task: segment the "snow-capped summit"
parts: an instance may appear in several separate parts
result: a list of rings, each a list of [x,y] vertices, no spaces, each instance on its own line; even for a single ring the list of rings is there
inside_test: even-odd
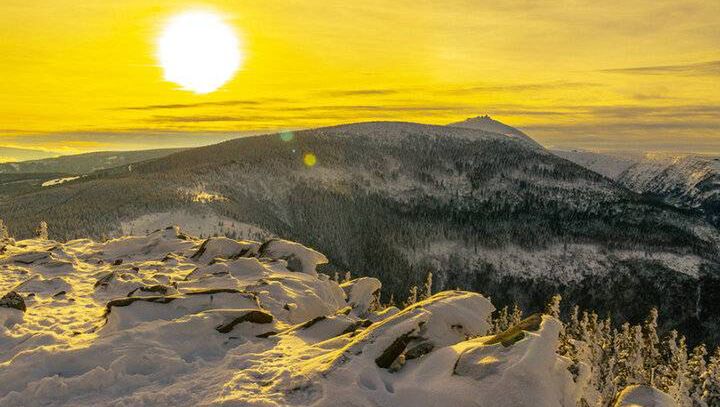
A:
[[[467,120],[448,124],[448,126],[475,129],[504,135],[522,141],[527,144],[535,147],[542,148],[540,144],[535,141],[526,134],[515,128],[493,119],[488,115],[484,115],[466,119]]]

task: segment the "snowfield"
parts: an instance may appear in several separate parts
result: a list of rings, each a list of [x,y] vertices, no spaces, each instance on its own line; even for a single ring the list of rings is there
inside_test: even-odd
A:
[[[379,307],[377,294],[381,286],[378,280],[366,277],[338,283],[316,269],[328,260],[324,255],[297,243],[274,239],[262,243],[224,238],[197,239],[172,226],[143,236],[124,237],[103,242],[82,239],[64,243],[38,239],[4,242],[0,255],[0,333],[0,405],[5,406],[289,406],[575,406],[583,386],[568,371],[569,362],[555,353],[562,324],[550,317],[535,315],[503,333],[486,337],[493,305],[479,293],[446,290],[403,309]]]

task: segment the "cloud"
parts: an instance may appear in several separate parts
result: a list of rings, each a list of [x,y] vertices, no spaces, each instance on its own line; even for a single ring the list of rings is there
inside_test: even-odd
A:
[[[324,95],[332,97],[359,96],[377,96],[397,94],[402,92],[404,90],[396,89],[357,89],[355,90],[335,90],[329,91],[319,92],[320,95]]]
[[[225,106],[257,106],[265,103],[278,102],[283,102],[287,101],[286,99],[276,98],[271,99],[255,100],[231,100],[211,102],[204,102],[181,104],[161,104],[151,105],[135,106],[121,107],[112,110],[152,110],[175,109],[188,109],[202,107]]]
[[[448,89],[441,92],[446,93],[455,94],[476,93],[507,92],[522,92],[539,91],[563,89],[577,89],[601,86],[599,83],[586,82],[553,81],[555,82],[532,83],[501,85],[480,85],[468,87]]]
[[[687,64],[671,65],[648,66],[640,67],[605,69],[600,72],[638,75],[674,75],[697,76],[716,76],[720,75],[720,60],[713,61]]]
[[[180,116],[166,115],[155,115],[148,119],[149,122],[164,123],[192,123],[215,122],[245,122],[252,123],[266,121],[276,121],[279,128],[290,121],[295,120],[306,122],[314,120],[325,120],[329,119],[352,122],[374,118],[381,118],[398,119],[397,114],[405,112],[416,112],[427,116],[450,115],[461,113],[473,114],[481,110],[476,107],[463,105],[422,105],[418,106],[396,105],[321,105],[319,106],[302,106],[288,107],[283,109],[284,114],[280,115],[268,114],[270,115],[254,114],[246,115],[242,114],[234,115],[184,115]]]

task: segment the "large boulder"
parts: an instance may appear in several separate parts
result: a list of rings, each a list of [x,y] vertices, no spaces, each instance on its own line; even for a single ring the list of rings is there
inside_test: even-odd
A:
[[[329,262],[326,256],[301,244],[280,239],[271,239],[262,244],[259,249],[259,256],[274,259],[281,259],[287,261],[287,269],[296,272],[300,272],[313,275],[317,274],[316,269],[317,265],[325,264]]]
[[[352,308],[354,314],[361,317],[365,317],[368,313],[377,303],[377,296],[381,288],[381,283],[378,279],[370,277],[363,277],[340,284],[344,291],[347,297],[347,302]]]
[[[224,237],[213,237],[204,241],[197,250],[191,257],[194,261],[207,264],[217,258],[226,259],[236,259],[242,257],[251,257],[256,256],[260,245],[258,242],[250,241],[238,241]]]

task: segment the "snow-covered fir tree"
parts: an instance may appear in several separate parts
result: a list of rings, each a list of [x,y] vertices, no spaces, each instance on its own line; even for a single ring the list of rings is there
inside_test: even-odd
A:
[[[693,407],[708,407],[704,396],[704,391],[707,381],[707,364],[706,360],[707,352],[705,345],[702,344],[695,347],[688,362],[688,375],[690,382],[689,396]]]
[[[641,330],[638,326],[633,327],[629,323],[625,323],[616,337],[614,345],[616,354],[616,373],[614,381],[619,390],[630,385],[644,383],[644,365],[642,357],[641,346],[642,341]]]
[[[660,356],[659,347],[660,341],[657,333],[658,313],[657,308],[652,308],[642,327],[643,333],[643,344],[642,348],[644,363],[644,367],[646,375],[645,380],[648,384],[653,384],[656,369],[660,361]]]
[[[559,294],[555,294],[551,299],[549,303],[547,304],[545,312],[546,314],[558,319],[560,318],[560,305],[562,298]]]
[[[0,241],[9,239],[10,235],[7,227],[2,219],[0,219]]]
[[[428,272],[424,285],[423,289],[423,293],[421,294],[420,299],[423,300],[428,298],[432,296],[432,292],[433,276],[432,272]]]
[[[36,230],[36,236],[37,238],[42,240],[46,240],[49,238],[48,233],[48,226],[46,222],[45,221],[41,221]]]
[[[707,368],[704,386],[704,392],[703,397],[708,406],[714,407],[716,406],[720,406],[720,347],[718,347],[711,357]]]
[[[412,286],[410,290],[409,291],[409,295],[407,299],[404,304],[406,307],[410,305],[415,304],[418,300],[418,291],[419,291],[417,286]]]
[[[512,312],[510,316],[510,325],[517,325],[523,318],[523,313],[519,306],[515,303],[513,306]]]

